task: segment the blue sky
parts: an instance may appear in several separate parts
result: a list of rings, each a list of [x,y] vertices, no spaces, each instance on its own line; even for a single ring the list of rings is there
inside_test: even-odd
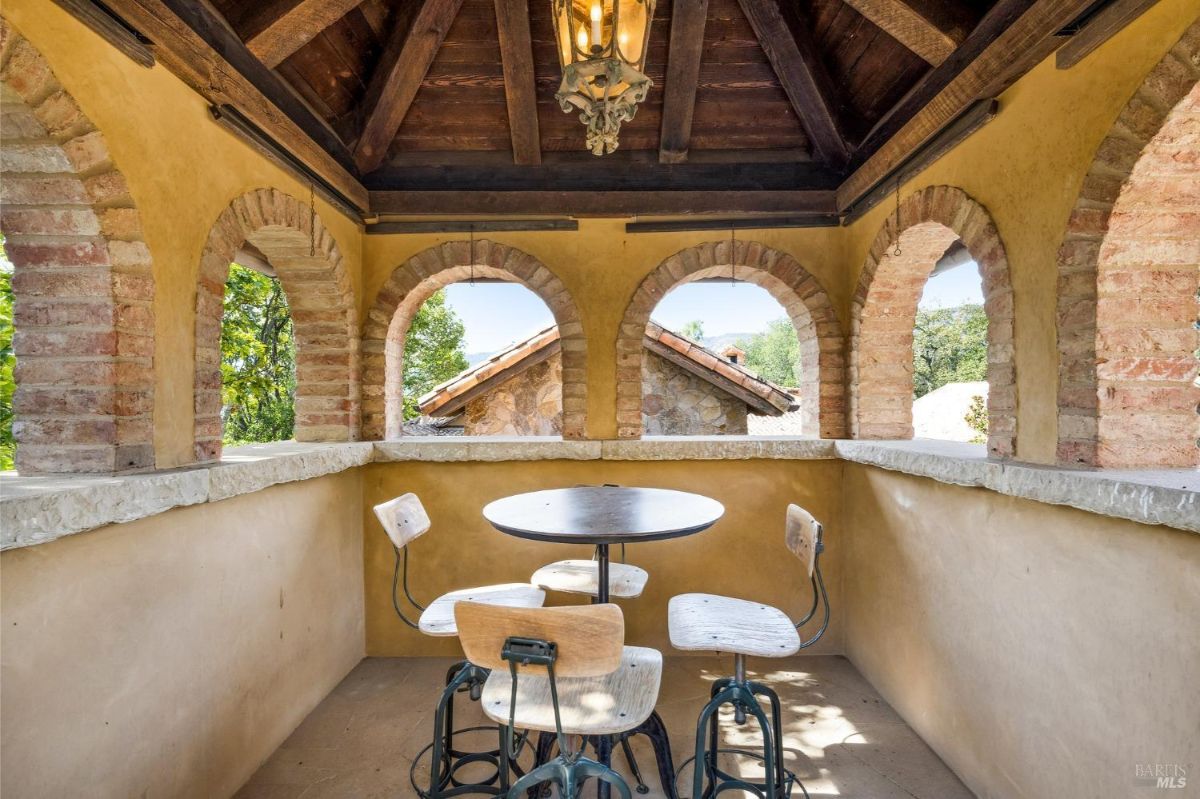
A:
[[[460,315],[466,329],[466,351],[472,353],[497,351],[553,324],[553,317],[542,301],[526,288],[515,284],[487,283],[478,285],[454,284],[446,288],[448,304]],[[764,289],[748,284],[705,283],[684,285],[668,294],[654,311],[653,318],[669,328],[678,329],[692,319],[701,319],[707,337],[733,333],[752,333],[764,329],[769,322],[784,315],[783,309]],[[929,279],[920,303],[921,308],[953,306],[965,302],[982,303],[980,280],[975,263],[969,263]]]

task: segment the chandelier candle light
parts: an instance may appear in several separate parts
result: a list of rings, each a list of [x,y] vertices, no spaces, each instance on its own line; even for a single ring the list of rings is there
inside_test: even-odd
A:
[[[580,119],[587,127],[587,147],[596,156],[616,151],[621,122],[633,119],[638,106],[646,97],[653,82],[643,73],[655,0],[553,0],[555,26],[563,78],[556,98],[565,112],[580,111]]]

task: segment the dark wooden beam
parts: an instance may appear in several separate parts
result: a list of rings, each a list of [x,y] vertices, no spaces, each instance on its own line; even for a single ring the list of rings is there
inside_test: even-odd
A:
[[[343,142],[297,97],[278,75],[261,63],[209,3],[192,0],[105,0],[106,7],[153,43],[153,51],[160,62],[214,106],[232,106],[307,167],[321,176],[360,209],[367,206],[367,193],[355,175],[353,160]]]
[[[933,0],[846,0],[847,4],[928,63],[936,67],[946,60],[965,38],[968,28],[958,22],[956,15],[949,5]]]
[[[507,110],[512,144],[514,164],[529,165],[542,163],[537,111],[535,77],[527,0],[495,0],[498,35],[501,52]]]
[[[578,222],[573,219],[536,219],[534,220],[464,220],[442,221],[383,221],[365,226],[366,235],[449,233],[536,232],[553,231],[578,231]]]
[[[264,64],[273,68],[361,3],[364,0],[265,0],[245,6],[246,12],[237,20],[230,20],[249,48]]]
[[[1081,28],[1056,52],[1056,68],[1061,69],[1068,69],[1078,63],[1097,48],[1155,4],[1158,0],[1115,0],[1083,22]]]
[[[841,165],[848,159],[848,148],[840,132],[830,100],[834,95],[834,86],[807,31],[798,30],[794,36],[781,14],[776,0],[738,0],[741,6],[816,151],[830,164]]]
[[[121,19],[102,6],[90,0],[55,0],[56,4],[78,19],[120,51],[140,65],[146,67],[152,67],[155,63],[154,55],[148,46],[149,42]]]
[[[366,173],[378,167],[386,157],[388,147],[399,128],[433,60],[462,4],[462,0],[423,0],[412,19],[399,19],[370,80],[362,104],[365,114],[360,136],[355,149],[355,159],[361,172]],[[416,3],[404,4],[397,15],[403,15],[406,8],[415,7]]]
[[[1023,74],[1054,51],[1065,40],[1055,35],[1090,6],[1094,0],[998,0],[963,44],[942,64],[929,72],[875,127],[860,146],[854,169],[838,191],[839,207],[844,208],[913,154],[977,100],[997,96]]]
[[[371,210],[378,214],[411,215],[504,215],[509,216],[562,214],[579,217],[716,214],[726,215],[783,213],[798,214],[835,214],[835,200],[833,191],[582,191],[445,191],[371,191]]]
[[[915,153],[889,173],[883,176],[871,189],[861,196],[848,201],[847,206],[840,206],[845,214],[841,224],[850,225],[894,192],[897,180],[902,183],[919,173],[967,139],[976,131],[995,118],[999,108],[998,100],[979,100],[961,116],[935,136]]]
[[[669,47],[664,92],[659,154],[661,163],[681,163],[687,160],[690,141],[696,92],[698,82],[708,4],[708,0],[672,0]]]
[[[828,227],[839,227],[841,218],[835,214],[813,214],[804,216],[766,217],[749,217],[718,219],[686,220],[661,220],[630,222],[625,227],[628,234],[670,232],[691,232],[717,230],[724,231],[749,229],[753,230]]]
[[[586,162],[548,162],[538,165],[523,166],[506,163],[485,167],[473,165],[412,165],[380,168],[366,177],[366,184],[370,190],[409,191],[464,190],[477,191],[637,191],[834,189],[841,183],[841,175],[827,167],[809,162],[791,163],[704,163],[664,164],[653,162],[638,164],[625,160],[598,159],[589,154]]]

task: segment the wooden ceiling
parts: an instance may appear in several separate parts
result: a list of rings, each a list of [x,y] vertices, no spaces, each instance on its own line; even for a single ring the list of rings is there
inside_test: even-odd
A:
[[[364,211],[409,214],[799,213],[830,217],[847,210],[979,100],[992,97],[1063,42],[1081,16],[1129,0],[657,0],[645,71],[655,84],[633,120],[623,124],[617,153],[597,158],[584,149],[585,127],[553,100],[560,78],[549,0],[210,0],[105,0],[104,9],[153,45],[155,54],[220,108],[231,109]],[[610,198],[579,204],[583,194],[611,193]],[[91,0],[55,0],[75,9]]]

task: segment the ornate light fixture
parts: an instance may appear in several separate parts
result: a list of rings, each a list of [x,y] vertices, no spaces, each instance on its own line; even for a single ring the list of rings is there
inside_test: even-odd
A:
[[[587,127],[587,147],[595,156],[604,155],[617,149],[621,122],[633,119],[639,103],[645,99],[653,82],[643,73],[655,0],[552,0],[556,33],[563,77],[559,90],[555,96],[564,112],[580,111],[580,119]]]

